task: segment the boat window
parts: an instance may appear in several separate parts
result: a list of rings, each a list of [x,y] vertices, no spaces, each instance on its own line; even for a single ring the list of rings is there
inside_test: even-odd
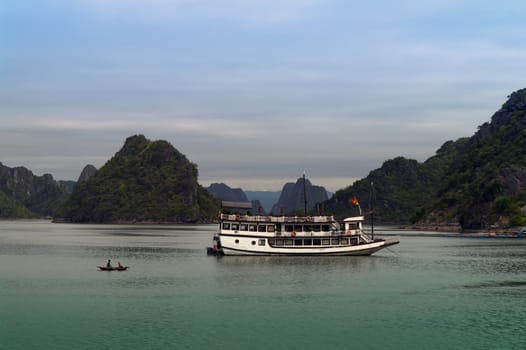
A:
[[[309,225],[304,225],[303,230],[303,231],[308,232],[312,231],[311,226]]]
[[[321,240],[319,239],[313,239],[313,245],[321,245]]]
[[[277,239],[276,241],[276,245],[278,246],[282,246],[284,244],[284,240],[282,239]]]
[[[294,230],[292,225],[285,225],[285,231],[288,232],[293,232]]]
[[[311,228],[312,226],[312,231],[316,232],[320,232],[321,228],[320,225],[312,225]]]
[[[236,244],[239,244],[239,240],[237,238],[235,241]]]
[[[322,225],[322,231],[327,232],[329,232],[331,228],[330,225]]]
[[[239,224],[235,223],[234,222],[231,226],[231,229],[237,231],[239,230]]]
[[[293,244],[293,240],[291,239],[286,239],[285,241],[285,245],[288,246],[292,246]]]
[[[265,239],[259,239],[259,244],[258,242],[259,246],[265,246]]]
[[[226,230],[230,230],[230,223],[223,223],[223,229]]]
[[[332,239],[331,242],[332,245],[339,245],[340,243],[339,239]]]
[[[273,239],[269,239],[268,241],[269,245],[275,245],[275,240]]]
[[[266,232],[266,225],[259,225],[258,228],[258,232]]]
[[[294,231],[299,232],[303,232],[304,230],[303,231],[303,226],[301,225],[294,225]]]
[[[312,239],[305,239],[304,241],[304,245],[312,245]]]
[[[254,232],[258,231],[257,230],[257,225],[249,225],[249,231]]]
[[[351,230],[356,230],[358,227],[357,223],[351,223],[350,222],[349,227]]]
[[[254,245],[256,244],[256,241],[252,241],[251,244]]]
[[[322,239],[322,245],[330,245],[330,239]]]
[[[348,245],[349,243],[348,238],[342,238],[341,241],[341,245]]]
[[[275,232],[275,226],[273,225],[268,225],[267,228],[267,232]]]
[[[295,239],[294,241],[294,245],[297,246],[302,246],[303,244],[303,240],[301,239]]]
[[[248,231],[248,225],[246,224],[240,224],[240,231]]]

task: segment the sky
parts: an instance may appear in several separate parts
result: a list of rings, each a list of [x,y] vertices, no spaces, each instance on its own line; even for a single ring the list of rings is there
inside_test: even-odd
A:
[[[472,135],[503,104],[510,93],[525,87],[526,57],[526,5],[523,0],[490,1],[452,0],[278,0],[1,0],[0,5],[0,162],[9,167],[24,166],[38,175],[50,172],[57,180],[76,180],[86,163],[100,167],[120,149],[129,135],[142,134],[151,140],[165,139],[198,166],[200,183],[206,186],[216,181],[247,190],[280,190],[284,183],[293,182],[305,172],[313,183],[335,192],[379,167],[385,160],[400,156],[425,161],[446,141]]]

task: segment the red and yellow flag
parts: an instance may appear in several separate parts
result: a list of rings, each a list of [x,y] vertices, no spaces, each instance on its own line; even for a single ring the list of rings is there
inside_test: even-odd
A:
[[[358,201],[357,197],[354,197],[352,200],[352,204],[355,205],[359,205],[359,201]]]

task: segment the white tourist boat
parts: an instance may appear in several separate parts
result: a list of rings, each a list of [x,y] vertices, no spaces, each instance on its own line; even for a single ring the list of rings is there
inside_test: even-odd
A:
[[[382,249],[399,243],[399,238],[383,239],[374,239],[367,236],[363,230],[364,215],[343,219],[343,224],[335,220],[333,216],[270,216],[242,214],[242,210],[246,211],[251,208],[251,203],[223,202],[223,208],[235,209],[226,213],[220,212],[219,230],[213,237],[214,247],[209,249],[209,254],[232,255],[370,255]]]

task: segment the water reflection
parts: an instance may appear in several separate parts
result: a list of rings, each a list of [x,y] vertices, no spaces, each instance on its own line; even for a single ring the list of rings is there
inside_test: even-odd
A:
[[[489,282],[477,283],[469,285],[465,285],[462,287],[470,289],[491,288],[504,288],[508,287],[521,288],[525,288],[526,286],[526,281],[493,281]]]
[[[378,255],[374,256],[320,256],[316,257],[312,256],[227,256],[216,258],[218,265],[228,267],[258,268],[265,267],[273,269],[277,267],[299,267],[309,269],[313,272],[320,271],[328,271],[341,268],[362,269],[365,267],[374,268],[377,263],[383,264],[396,261],[398,257],[383,256]]]

